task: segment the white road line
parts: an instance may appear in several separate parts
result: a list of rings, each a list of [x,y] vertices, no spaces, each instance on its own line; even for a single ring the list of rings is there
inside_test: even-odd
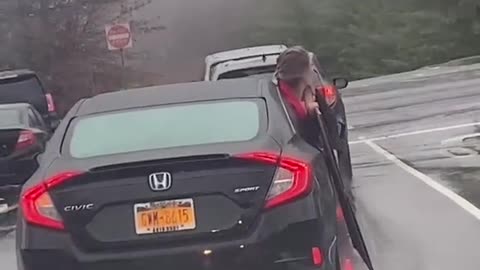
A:
[[[403,162],[394,155],[384,149],[377,144],[371,141],[367,140],[364,142],[375,151],[380,154],[384,156],[393,163],[407,172],[412,175],[416,177],[432,188],[445,196],[451,200],[466,211],[472,215],[477,219],[480,220],[480,209],[475,206],[467,200],[446,187],[440,184],[428,176],[408,165]]]
[[[477,155],[466,155],[464,156],[454,156],[451,158],[456,159],[463,159],[477,157]]]
[[[375,141],[402,137],[416,135],[434,132],[443,131],[467,127],[475,126],[480,125],[480,122],[472,122],[474,123],[469,123],[456,125],[430,129],[420,130],[409,132],[396,134],[388,135],[377,137],[372,138],[362,139],[355,141],[350,142],[350,144],[366,143],[368,141]]]
[[[460,136],[449,138],[442,141],[441,142],[442,145],[457,143],[462,143],[464,140],[474,138],[476,137],[480,137],[480,133],[471,133],[473,134],[468,134]]]

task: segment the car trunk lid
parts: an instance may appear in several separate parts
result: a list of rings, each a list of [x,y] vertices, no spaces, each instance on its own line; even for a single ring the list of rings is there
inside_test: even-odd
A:
[[[98,166],[92,164],[88,166],[88,172],[80,176],[74,181],[68,182],[50,192],[57,208],[64,220],[67,229],[75,240],[82,248],[95,250],[138,247],[147,247],[160,244],[191,243],[225,237],[234,237],[244,234],[255,221],[263,207],[265,198],[276,170],[276,166],[235,157],[239,153],[260,150],[280,154],[281,148],[270,136],[253,141],[237,144],[236,146],[200,147],[206,151],[196,151],[197,155],[180,156],[121,163],[112,162]]]

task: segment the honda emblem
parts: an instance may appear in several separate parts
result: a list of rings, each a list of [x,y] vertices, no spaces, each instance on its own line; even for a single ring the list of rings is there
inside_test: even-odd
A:
[[[164,191],[170,189],[172,184],[172,177],[170,173],[166,172],[160,172],[158,173],[154,173],[149,175],[149,185],[152,191]]]

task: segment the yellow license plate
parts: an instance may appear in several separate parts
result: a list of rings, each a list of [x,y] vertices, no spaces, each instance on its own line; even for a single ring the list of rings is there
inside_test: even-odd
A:
[[[187,230],[191,230],[196,228],[196,223],[193,199],[177,199],[179,200],[174,200],[154,202],[134,204],[134,209],[136,233],[140,235],[143,234],[147,234],[171,232]]]

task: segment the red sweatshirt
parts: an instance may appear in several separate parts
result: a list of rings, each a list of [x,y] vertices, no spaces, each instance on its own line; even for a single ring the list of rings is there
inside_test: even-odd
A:
[[[317,119],[309,116],[305,103],[301,100],[295,96],[294,91],[291,86],[279,80],[279,89],[284,99],[288,105],[293,110],[296,115],[299,122],[300,127],[299,131],[303,138],[309,143],[313,145],[318,145],[319,127]]]
[[[294,91],[295,91],[291,86],[286,83],[282,81],[279,81],[279,89],[286,102],[291,106],[297,115],[298,119],[305,119],[308,115],[308,113],[304,102],[297,97],[295,96]]]

